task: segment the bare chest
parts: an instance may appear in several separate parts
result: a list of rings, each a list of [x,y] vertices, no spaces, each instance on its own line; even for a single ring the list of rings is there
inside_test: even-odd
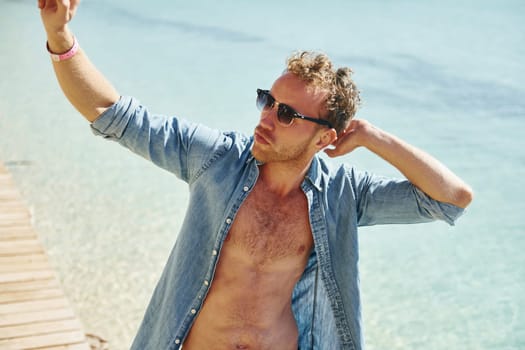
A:
[[[239,250],[257,264],[266,264],[272,262],[277,262],[283,259],[301,257],[301,261],[308,254],[313,244],[311,229],[309,223],[307,201],[302,192],[284,199],[278,198],[256,187],[241,206],[226,240],[224,246]]]

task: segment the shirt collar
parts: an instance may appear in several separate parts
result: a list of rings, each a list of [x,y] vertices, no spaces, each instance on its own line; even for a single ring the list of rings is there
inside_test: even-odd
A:
[[[315,155],[312,160],[310,167],[305,177],[305,182],[307,181],[311,183],[318,191],[322,192],[322,178],[321,163],[318,155]]]

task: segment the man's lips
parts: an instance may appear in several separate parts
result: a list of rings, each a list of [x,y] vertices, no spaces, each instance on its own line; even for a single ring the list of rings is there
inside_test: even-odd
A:
[[[254,136],[256,141],[263,144],[270,144],[270,137],[259,128],[256,128],[255,131]]]

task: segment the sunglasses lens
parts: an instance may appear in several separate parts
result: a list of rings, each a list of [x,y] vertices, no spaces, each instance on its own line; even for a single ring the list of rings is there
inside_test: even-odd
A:
[[[284,104],[279,104],[277,114],[278,119],[282,124],[286,125],[290,125],[294,119],[295,111],[293,110],[288,106]]]
[[[277,110],[277,118],[279,122],[283,125],[291,125],[296,114],[295,110],[285,104],[280,104],[279,102]],[[275,105],[276,101],[275,100],[268,90],[264,90],[258,89],[257,94],[256,104],[258,109],[261,110],[271,108]]]
[[[257,90],[257,95],[256,104],[258,109],[261,110],[272,106],[274,102],[272,98],[266,91],[262,90]]]

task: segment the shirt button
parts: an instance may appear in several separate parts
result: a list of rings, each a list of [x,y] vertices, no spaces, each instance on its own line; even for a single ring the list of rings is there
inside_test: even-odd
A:
[[[191,312],[194,316],[195,315],[197,311],[195,310],[197,309],[192,309]]]
[[[213,256],[216,256],[218,254],[217,250],[213,250],[212,253]]]
[[[248,188],[250,187],[246,186],[243,188],[244,192],[246,192],[250,189]]]
[[[177,338],[175,341],[176,344],[180,344],[181,340],[180,342],[180,339]]]
[[[204,283],[204,285],[208,286],[209,285],[209,281],[207,280],[205,280]]]
[[[227,218],[226,221],[227,224],[231,224],[232,220],[231,218]]]

